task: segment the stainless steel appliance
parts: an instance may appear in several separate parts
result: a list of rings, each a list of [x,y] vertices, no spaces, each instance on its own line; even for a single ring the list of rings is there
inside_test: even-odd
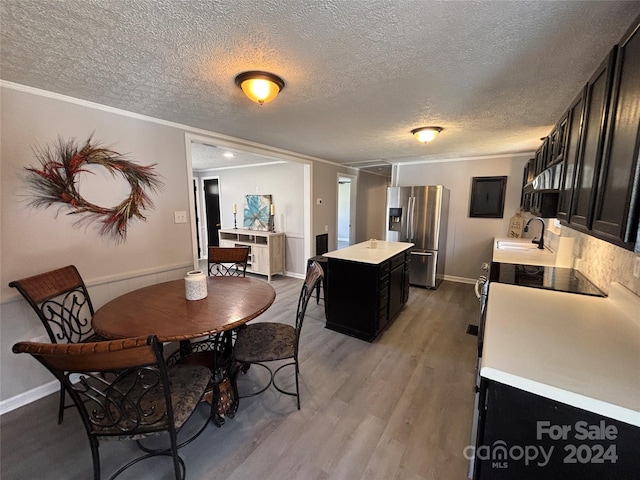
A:
[[[489,263],[483,263],[481,267],[481,274],[475,284],[475,293],[479,303],[478,328],[477,357],[475,375],[475,383],[474,388],[475,392],[471,439],[469,445],[474,448],[473,454],[468,457],[469,463],[468,478],[472,479],[475,467],[475,449],[477,441],[477,437],[479,416],[480,390],[480,373],[482,366],[482,355],[483,343],[486,315],[486,310],[489,286],[490,268]]]
[[[483,340],[484,334],[486,314],[486,308],[488,296],[489,283],[490,269],[490,265],[487,263],[483,263],[481,267],[482,272],[475,284],[475,293],[479,302],[478,333],[477,356],[482,357]]]
[[[449,190],[441,185],[429,186],[389,187],[387,198],[388,228],[386,234],[386,241],[410,242],[415,244],[411,253],[410,276],[410,284],[428,288],[436,288],[444,278],[448,214],[449,204]]]

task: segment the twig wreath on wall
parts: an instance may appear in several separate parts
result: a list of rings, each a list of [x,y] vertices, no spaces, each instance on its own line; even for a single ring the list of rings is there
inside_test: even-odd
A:
[[[250,230],[269,231],[272,229],[272,223],[273,219],[270,213],[270,206],[272,202],[272,195],[246,195],[247,204],[244,209],[244,218],[243,227]]]
[[[163,185],[154,169],[155,164],[144,166],[134,163],[119,153],[92,143],[91,135],[80,149],[75,139],[65,140],[59,137],[57,145],[48,145],[44,147],[34,147],[34,153],[40,164],[40,168],[25,167],[28,172],[26,180],[34,197],[30,205],[37,208],[56,205],[70,209],[67,215],[81,215],[74,226],[96,222],[100,223],[99,232],[101,236],[110,238],[118,243],[126,240],[127,228],[132,219],[147,220],[142,211],[154,207],[148,192],[157,193]],[[85,168],[91,165],[103,166],[113,178],[119,173],[129,184],[130,190],[128,197],[114,207],[105,207],[94,204],[84,199],[78,190],[78,175],[82,173],[92,173]]]

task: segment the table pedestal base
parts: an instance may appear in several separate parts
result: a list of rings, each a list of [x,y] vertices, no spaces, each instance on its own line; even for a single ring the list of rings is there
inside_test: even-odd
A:
[[[212,338],[196,342],[182,341],[178,351],[169,357],[168,364],[188,364],[205,366],[213,372],[210,388],[203,397],[203,401],[214,404],[211,415],[211,421],[220,428],[225,422],[225,417],[233,418],[238,408],[238,399],[235,393],[230,376],[231,364],[231,332],[225,332]]]

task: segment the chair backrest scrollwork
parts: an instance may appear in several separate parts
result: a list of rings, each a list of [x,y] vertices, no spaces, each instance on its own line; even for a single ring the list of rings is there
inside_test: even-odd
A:
[[[209,247],[208,252],[208,272],[210,276],[232,276],[245,277],[246,271],[249,256],[249,247]]]
[[[83,280],[75,266],[72,265],[37,275],[10,282],[9,286],[17,289],[27,301],[36,313],[43,324],[52,343],[79,343],[87,340],[95,335],[91,322],[94,313],[94,309],[88,292]]]

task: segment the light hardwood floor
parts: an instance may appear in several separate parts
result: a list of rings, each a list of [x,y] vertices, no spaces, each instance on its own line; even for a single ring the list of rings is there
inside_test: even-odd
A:
[[[272,389],[257,397],[242,399],[238,413],[220,428],[210,425],[196,441],[179,451],[187,466],[187,479],[250,480],[347,480],[428,479],[461,480],[466,478],[468,463],[462,454],[470,439],[472,412],[476,338],[465,333],[467,324],[476,322],[477,306],[472,285],[445,282],[435,291],[411,287],[410,300],[395,322],[372,344],[324,328],[324,309],[312,301],[307,312],[301,342],[301,410],[297,411],[294,397],[285,396]],[[73,409],[66,410],[64,424],[56,425],[58,394],[54,394],[2,416],[0,425],[1,443],[0,477],[4,480],[43,479],[88,479],[92,477],[91,455],[85,433],[77,413]],[[297,298],[303,280],[274,276],[272,282],[277,291],[276,303],[259,319],[293,322]],[[101,442],[103,478],[107,478],[114,469],[139,452],[133,442]],[[156,480],[173,478],[170,458],[156,457],[131,469],[119,478]],[[241,380],[240,389],[248,392],[260,370],[254,368]],[[193,427],[208,413],[204,405],[189,422]],[[281,382],[293,377],[291,370],[284,369]],[[36,361],[25,356],[25,361]]]

